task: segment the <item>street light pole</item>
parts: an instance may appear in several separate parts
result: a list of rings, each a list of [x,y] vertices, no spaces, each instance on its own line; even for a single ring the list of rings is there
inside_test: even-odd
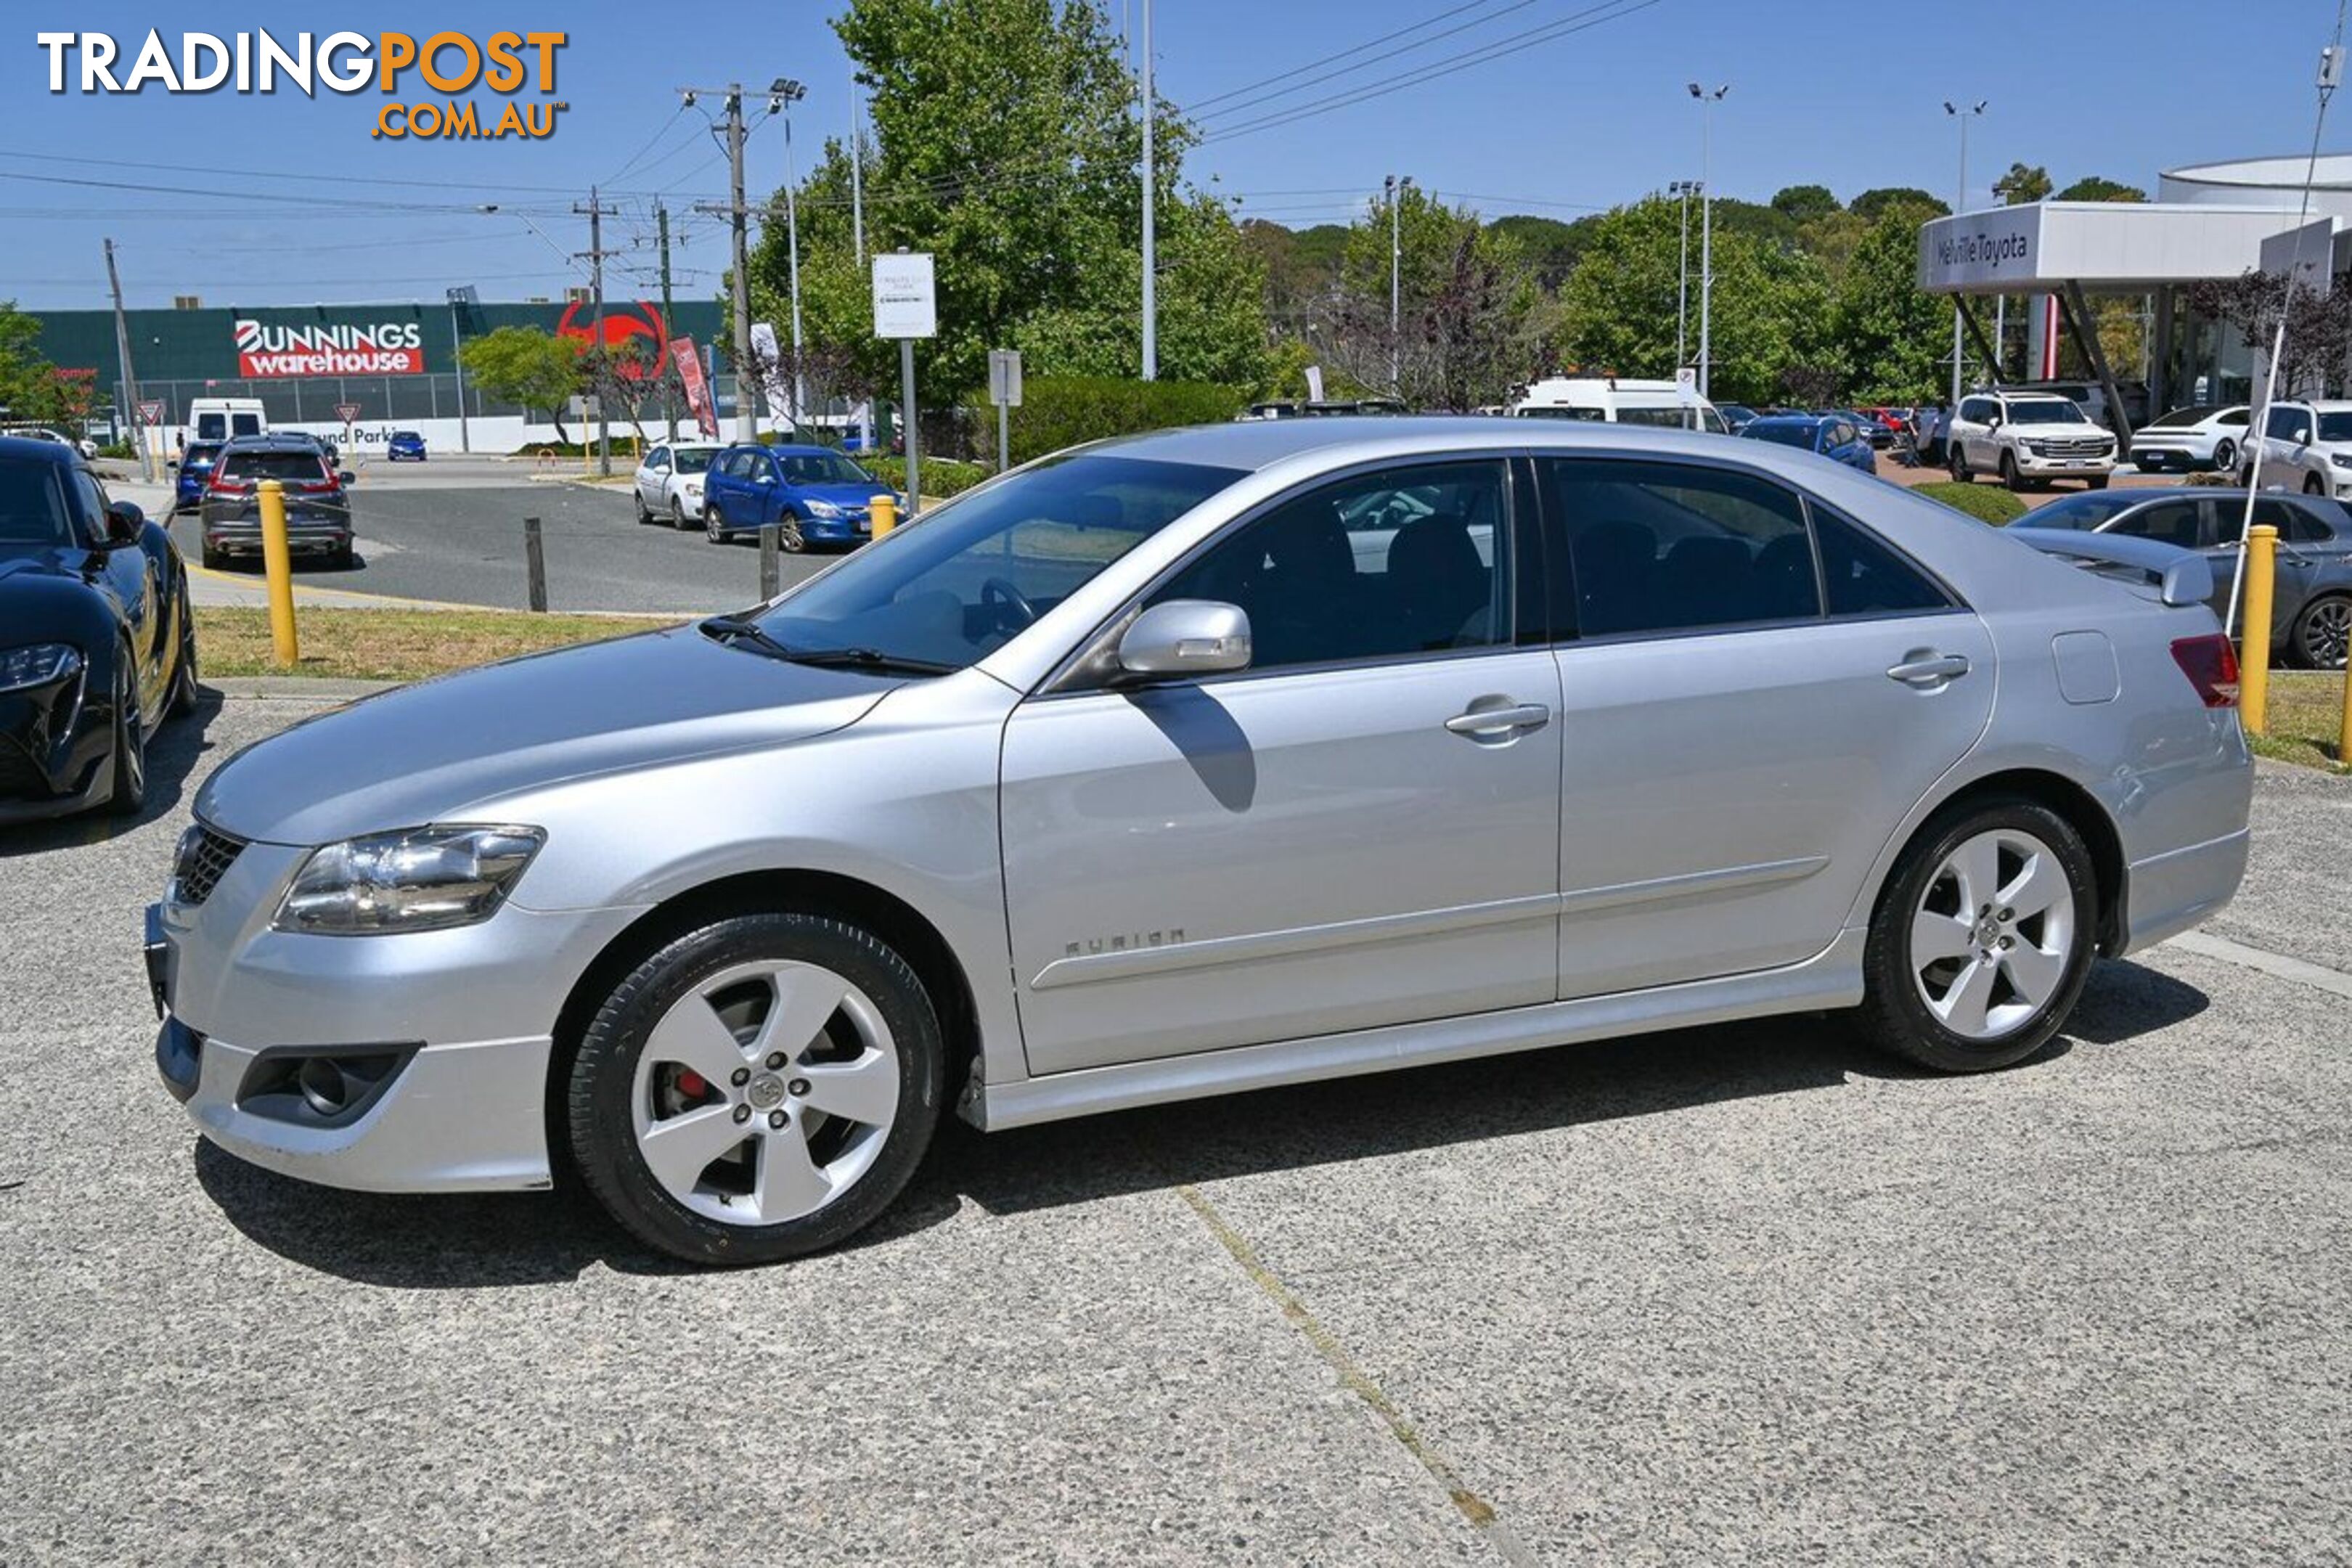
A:
[[[1965,210],[1967,185],[1968,140],[1969,121],[1982,115],[1990,100],[1978,100],[1965,108],[1947,100],[1943,106],[1948,115],[1958,120],[1960,133],[1959,183],[1953,209],[1956,216]],[[1963,308],[1956,294],[1953,319],[1953,342],[1950,391],[1950,405],[1956,408],[1962,395],[1964,342]]]
[[[1680,240],[1678,267],[1676,366],[1678,370],[1687,363],[1687,329],[1688,199],[1696,183],[1682,179],[1670,184],[1669,192],[1680,196]]]
[[[791,321],[793,363],[792,418],[796,425],[804,417],[805,388],[803,363],[803,324],[798,259],[795,177],[790,106],[805,96],[805,86],[795,80],[778,79],[771,86],[771,112],[781,112],[784,122]]]
[[[460,306],[471,302],[474,291],[470,285],[448,288],[446,294],[450,311],[452,336],[451,363],[455,376],[462,453],[470,454],[470,435],[466,405],[466,393],[462,358]]]
[[[1700,326],[1696,380],[1700,397],[1708,397],[1711,380],[1711,108],[1724,98],[1731,88],[1727,82],[1709,92],[1695,81],[1688,84],[1689,94],[1701,102],[1703,122],[1701,193],[1702,200],[1702,248]]]
[[[1141,285],[1141,379],[1151,382],[1157,379],[1155,156],[1155,109],[1152,49],[1152,0],[1142,0],[1141,58],[1142,139]]]

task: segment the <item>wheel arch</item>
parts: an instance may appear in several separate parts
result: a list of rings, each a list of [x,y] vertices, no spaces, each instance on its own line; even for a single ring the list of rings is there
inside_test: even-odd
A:
[[[1875,879],[1868,909],[1874,910],[1893,885],[1895,869],[1914,845],[1952,813],[1997,797],[2024,798],[2047,808],[2068,823],[2084,841],[2094,867],[2097,909],[2095,929],[2097,953],[2105,956],[2120,950],[2126,931],[2127,868],[2120,832],[2107,809],[2083,785],[2055,770],[2017,765],[1973,777],[1918,814],[1907,831],[1893,841]]]
[[[627,973],[671,940],[716,920],[746,913],[792,912],[829,916],[861,925],[896,950],[914,968],[935,1006],[947,1048],[945,1104],[952,1107],[962,1091],[965,1076],[982,1050],[978,1007],[963,963],[933,922],[908,901],[879,887],[842,874],[805,869],[762,869],[731,875],[683,890],[647,910],[607,942],[572,984],[556,1016],[544,1104],[551,1170],[560,1166],[569,1152],[567,1098],[562,1089],[588,1025],[606,995]]]

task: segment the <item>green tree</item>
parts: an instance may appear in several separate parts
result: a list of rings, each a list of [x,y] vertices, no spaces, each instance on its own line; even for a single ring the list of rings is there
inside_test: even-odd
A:
[[[1948,216],[1951,209],[1947,203],[1925,190],[1915,187],[1883,187],[1866,191],[1856,196],[1849,205],[1850,212],[1874,223],[1891,207],[1899,205],[1927,209],[1930,216]]]
[[[856,0],[833,23],[868,95],[874,134],[863,149],[868,248],[924,250],[935,256],[940,333],[917,352],[940,407],[982,384],[990,348],[1022,348],[1029,374],[1137,375],[1140,369],[1140,127],[1118,45],[1097,5],[1078,0]],[[1156,124],[1159,369],[1165,378],[1255,385],[1266,366],[1263,261],[1243,240],[1227,205],[1185,186],[1180,175],[1193,129],[1163,102]],[[853,258],[848,147],[835,139],[798,190],[805,337],[845,355],[851,382],[895,385],[896,347],[873,338],[868,276]],[[752,291],[761,311],[784,321],[790,261],[781,195],[772,202],[751,264]]]
[[[40,419],[48,416],[43,405],[49,384],[49,366],[36,346],[43,326],[38,318],[17,309],[14,300],[0,300],[0,403],[17,419]]]
[[[1994,183],[1992,191],[2006,205],[2026,205],[2041,201],[2049,196],[2053,189],[2053,183],[2045,168],[2013,162],[2007,174]]]
[[[1514,245],[1533,269],[1539,286],[1549,292],[1556,292],[1572,270],[1582,247],[1582,236],[1574,225],[1549,217],[1513,215],[1496,218],[1486,224],[1489,230]]]
[[[1771,198],[1770,206],[1801,226],[1808,222],[1843,210],[1841,205],[1828,187],[1819,184],[1802,184],[1784,187]]]
[[[1594,374],[1662,377],[1674,368],[1680,242],[1678,204],[1655,197],[1603,215],[1578,268],[1560,295],[1559,357]],[[1735,228],[1714,236],[1710,390],[1717,399],[1754,401],[1777,395],[1783,368],[1819,362],[1832,353],[1823,331],[1831,305],[1829,284],[1818,265],[1805,255]],[[1699,323],[1698,247],[1694,237],[1689,320],[1690,353],[1696,353]]]
[[[1539,355],[1538,311],[1542,300],[1533,269],[1514,240],[1465,208],[1452,207],[1409,184],[1395,197],[1394,226],[1388,200],[1375,201],[1349,234],[1337,302],[1320,342],[1338,372],[1356,386],[1387,392],[1393,363],[1395,393],[1416,408],[1464,410],[1505,401],[1515,385],[1529,377]],[[1391,333],[1391,236],[1397,247],[1397,328]]]
[[[459,353],[466,371],[485,396],[551,412],[560,438],[568,439],[562,421],[567,400],[583,390],[584,380],[578,341],[559,336],[536,328],[511,326],[498,329],[467,342]]]
[[[1916,281],[1919,225],[1931,216],[1924,206],[1890,205],[1857,245],[1839,289],[1832,325],[1838,353],[1848,374],[1848,385],[1859,398],[1876,403],[1906,404],[1933,395],[1942,370],[1938,358],[1948,351],[1951,317],[1948,305],[1920,290]]]
[[[2148,199],[2144,189],[2092,174],[2077,180],[2063,190],[2057,192],[2054,199],[2064,201],[2132,203],[2144,203]]]

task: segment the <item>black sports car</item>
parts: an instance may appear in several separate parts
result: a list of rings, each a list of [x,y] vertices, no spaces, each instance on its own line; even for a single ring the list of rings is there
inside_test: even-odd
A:
[[[101,804],[119,813],[135,813],[144,802],[146,737],[168,712],[186,712],[196,701],[196,655],[186,574],[180,554],[165,531],[128,502],[110,502],[101,482],[73,447],[38,440],[0,437],[0,822],[60,816]]]

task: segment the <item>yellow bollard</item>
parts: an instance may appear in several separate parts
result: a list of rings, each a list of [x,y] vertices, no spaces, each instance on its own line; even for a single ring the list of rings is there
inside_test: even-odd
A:
[[[877,540],[891,531],[897,526],[897,503],[895,495],[883,494],[872,497],[870,500],[871,517],[871,537]]]
[[[2267,689],[2271,646],[2277,529],[2271,525],[2255,525],[2249,532],[2245,563],[2245,617],[2241,647],[2241,700],[2245,731],[2257,735],[2267,733]]]
[[[292,593],[291,566],[282,483],[276,479],[264,479],[257,487],[269,617],[276,661],[282,668],[292,668],[299,662],[299,647]]]

